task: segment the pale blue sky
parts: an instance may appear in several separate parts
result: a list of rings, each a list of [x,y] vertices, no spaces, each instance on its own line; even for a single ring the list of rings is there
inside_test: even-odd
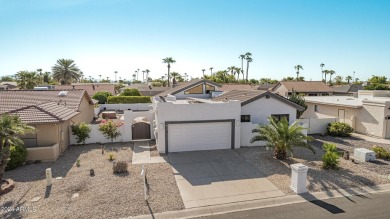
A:
[[[325,69],[334,69],[337,75],[346,76],[356,70],[356,77],[364,80],[373,74],[390,76],[390,0],[274,0],[136,0],[106,0],[0,0],[0,75],[10,75],[22,70],[35,70],[39,67],[48,72],[58,58],[68,58],[73,59],[86,76],[97,78],[100,73],[113,79],[115,70],[119,72],[118,77],[129,79],[136,69],[150,69],[152,78],[160,77],[166,73],[166,66],[161,59],[171,55],[177,62],[172,65],[172,70],[198,77],[202,74],[201,69],[212,67],[216,70],[222,70],[232,65],[241,66],[238,56],[246,52],[252,52],[254,60],[250,67],[250,78],[268,77],[278,79],[288,76],[295,76],[294,65],[301,64],[304,69],[301,73],[306,79],[321,80],[320,63],[325,63]]]

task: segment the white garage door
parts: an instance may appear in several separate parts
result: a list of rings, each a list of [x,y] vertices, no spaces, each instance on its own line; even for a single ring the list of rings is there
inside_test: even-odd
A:
[[[215,122],[213,123],[194,123],[172,124],[168,124],[168,152],[194,151],[199,150],[227,149],[231,148],[231,122]]]

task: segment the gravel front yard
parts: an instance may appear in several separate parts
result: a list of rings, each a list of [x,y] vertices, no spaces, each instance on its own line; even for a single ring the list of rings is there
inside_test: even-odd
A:
[[[29,165],[7,172],[5,178],[14,178],[18,187],[5,196],[1,202],[2,206],[10,206],[22,196],[30,185],[35,184],[19,202],[19,206],[35,208],[36,212],[13,212],[3,213],[2,217],[8,217],[15,218],[19,217],[38,218],[116,218],[146,214],[167,211],[185,209],[170,165],[166,163],[150,164],[145,165],[149,188],[149,207],[143,199],[143,181],[140,175],[142,165],[131,165],[132,153],[132,143],[127,143],[105,144],[106,153],[102,155],[100,146],[95,144],[80,146],[72,146],[56,161],[51,164],[53,175],[53,185],[47,189],[43,174],[47,164],[39,164]],[[128,160],[129,172],[124,174],[112,174],[112,163],[107,159],[110,151],[114,153],[117,160]],[[42,198],[38,202],[32,203],[31,199],[38,196]],[[96,176],[91,177],[88,172],[93,167]],[[80,168],[75,165],[76,159],[80,159]],[[80,194],[78,198],[71,198],[74,193]],[[64,177],[60,180],[54,179],[56,177]]]
[[[294,149],[294,158],[290,158],[284,161],[279,161],[273,158],[273,149],[267,150],[263,147],[241,148],[237,150],[237,153],[246,159],[267,176],[267,178],[286,194],[293,194],[293,191],[289,188],[291,172],[289,165],[296,163],[303,163],[309,167],[308,176],[308,191],[313,192],[334,189],[367,186],[374,186],[379,184],[390,183],[390,161],[378,160],[375,162],[361,163],[355,164],[348,160],[340,159],[340,168],[337,170],[325,170],[321,169],[323,152],[322,147],[323,142],[335,143],[341,151],[346,150],[353,152],[354,147],[361,147],[370,148],[374,145],[382,146],[389,149],[390,145],[381,144],[360,140],[352,137],[348,138],[337,138],[329,136],[319,136],[315,135],[315,141],[310,143],[316,148],[317,153],[314,156],[311,151],[299,148]]]

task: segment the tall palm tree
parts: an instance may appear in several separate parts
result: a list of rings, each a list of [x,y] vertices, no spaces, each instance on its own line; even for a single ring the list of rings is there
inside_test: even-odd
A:
[[[136,72],[137,76],[137,80],[138,80],[138,76],[140,68],[139,70],[138,68]]]
[[[242,69],[240,68],[235,68],[235,74],[237,74],[237,81],[239,81],[239,78],[241,72],[242,74]]]
[[[315,149],[310,145],[306,142],[312,140],[311,136],[307,136],[301,132],[305,129],[302,126],[298,125],[298,121],[295,121],[291,126],[284,116],[279,122],[272,116],[268,118],[269,124],[267,125],[261,125],[257,128],[252,130],[253,133],[259,133],[251,139],[251,143],[258,141],[267,141],[267,147],[271,147],[274,148],[274,154],[276,158],[283,161],[286,157],[288,151],[292,157],[293,155],[292,147],[301,147],[306,148],[310,150],[315,154]]]
[[[133,84],[136,79],[136,74],[134,74],[132,75],[133,79]]]
[[[247,62],[246,76],[245,81],[248,82],[248,75],[249,67],[249,63],[253,61],[252,56],[251,58],[252,54],[249,52],[248,51],[245,55],[245,58]]]
[[[101,83],[102,78],[101,80],[102,75],[97,75],[99,76],[99,80]]]
[[[143,84],[145,81],[145,70],[142,71],[143,75]]]
[[[324,74],[323,67],[326,65],[323,63],[320,64],[322,76],[322,80],[324,80]]]
[[[205,69],[202,69],[203,75],[203,79],[205,79],[205,74],[204,76]]]
[[[296,80],[298,81],[299,75],[299,70],[302,69],[303,71],[303,67],[301,65],[297,65],[293,67],[295,68],[297,72],[296,71],[297,76]]]
[[[230,75],[234,75],[234,70],[237,68],[235,66],[231,66],[227,68],[227,72],[228,71],[232,74]]]
[[[77,81],[80,77],[80,71],[78,67],[76,65],[73,60],[69,59],[58,59],[56,64],[52,67],[53,77],[55,79],[59,81],[63,81],[65,84],[69,84],[73,81],[75,80]]]
[[[178,72],[172,72],[171,71],[170,76],[173,78],[171,79],[176,81],[177,78],[181,76]]]
[[[16,74],[17,79],[17,83],[21,90],[22,89],[32,89],[37,86],[40,82],[40,78],[36,72],[21,71]]]
[[[241,59],[241,66],[242,64],[241,68],[242,72],[244,68],[243,65],[243,61],[246,57],[246,55],[244,54],[242,54],[237,58]]]
[[[163,59],[163,63],[166,63],[167,65],[168,71],[167,76],[168,74],[168,87],[170,87],[170,66],[171,68],[170,64],[172,63],[175,63],[176,61],[171,57],[167,57]]]
[[[150,81],[149,80],[149,76],[150,70],[148,69],[145,70],[146,74],[146,82]]]
[[[34,127],[29,126],[22,122],[18,116],[13,116],[6,114],[2,114],[0,117],[0,182],[2,185],[2,182],[6,167],[9,161],[10,153],[10,149],[11,145],[19,145],[24,143],[19,137],[29,133],[34,133]]]
[[[40,83],[43,84],[42,70],[43,69],[37,69],[37,71],[39,75],[40,79]]]
[[[352,76],[348,76],[344,79],[346,79],[348,84],[350,84],[350,81],[354,80],[353,79],[353,77]]]
[[[117,75],[118,71],[114,71],[115,77],[115,84],[117,81]]]
[[[333,83],[331,81],[332,75],[336,73],[334,70],[329,70],[329,73],[328,73],[330,76],[329,84],[331,85]]]
[[[325,78],[324,76],[325,85],[326,83],[327,85],[327,80],[326,80],[328,73],[329,75],[329,70],[323,70]]]
[[[213,76],[212,69],[213,71],[213,67],[210,67],[209,69],[211,72],[210,76]]]

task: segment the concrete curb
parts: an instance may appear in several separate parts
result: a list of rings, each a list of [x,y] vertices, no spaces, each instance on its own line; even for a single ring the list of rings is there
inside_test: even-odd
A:
[[[263,208],[272,207],[283,205],[293,204],[316,200],[324,200],[333,198],[346,197],[357,195],[381,193],[386,192],[390,192],[390,184],[381,184],[383,185],[373,186],[360,187],[345,189],[330,190],[328,191],[311,193],[307,193],[299,195],[289,195],[281,197],[257,200],[248,201],[219,205],[188,209],[177,211],[158,213],[151,215],[143,215],[131,217],[127,217],[126,219],[142,219],[159,218],[163,219],[170,218],[191,218],[214,215],[236,212],[257,209]]]

